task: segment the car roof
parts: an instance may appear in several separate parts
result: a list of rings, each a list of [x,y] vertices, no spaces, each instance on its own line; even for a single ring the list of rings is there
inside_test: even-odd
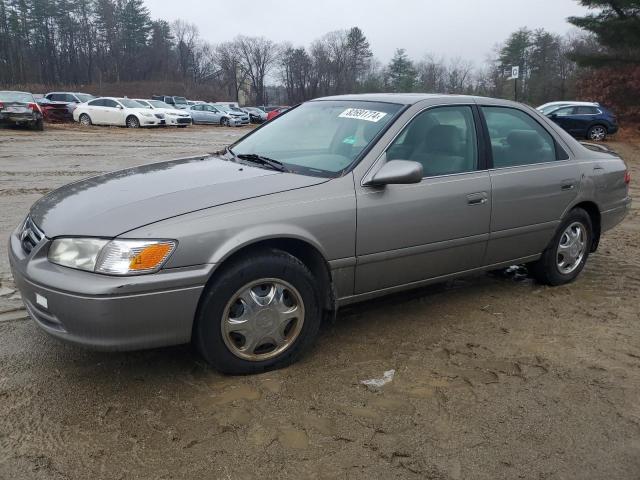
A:
[[[20,91],[4,90],[0,90],[0,93],[16,93],[25,94],[34,95],[29,92]]]
[[[477,97],[465,95],[431,94],[425,93],[367,93],[363,94],[355,94],[339,95],[316,98],[312,101],[339,100],[366,101],[376,102],[393,103],[407,105],[411,105],[424,100],[443,98],[459,98],[468,101],[474,101]]]

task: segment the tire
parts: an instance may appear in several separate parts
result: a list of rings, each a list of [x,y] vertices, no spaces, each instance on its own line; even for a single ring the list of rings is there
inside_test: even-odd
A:
[[[44,129],[44,123],[42,118],[35,121],[31,124],[31,129],[37,131],[43,131]]]
[[[538,282],[552,286],[556,286],[572,282],[582,271],[590,253],[593,236],[593,231],[591,219],[587,212],[579,207],[571,210],[561,224],[549,245],[545,250],[539,260],[528,265],[529,269],[533,276]],[[579,229],[581,241],[575,239],[579,237],[572,237]],[[561,250],[567,252],[563,254]]]
[[[185,128],[188,126],[186,125],[178,125],[178,128]]]
[[[126,118],[126,127],[129,128],[139,128],[140,126],[140,122],[138,118],[133,115],[130,115],[130,116]]]
[[[310,270],[297,258],[281,250],[269,249],[249,255],[225,268],[210,284],[203,293],[196,317],[193,335],[194,344],[206,361],[219,371],[228,374],[252,374],[284,367],[294,362],[311,346],[317,335],[322,316],[316,280]],[[242,334],[242,325],[249,327],[247,337]],[[274,292],[281,292],[274,295],[270,304],[268,298]],[[279,333],[281,344],[277,343],[276,339]],[[239,320],[245,316],[247,320]]]
[[[597,124],[599,125],[594,125],[589,128],[587,134],[587,139],[593,141],[604,141],[607,136],[607,130],[606,126]]]
[[[87,127],[92,125],[92,123],[91,119],[88,114],[81,114],[79,118],[79,123],[84,126]]]
[[[220,122],[222,126],[229,127],[230,125],[229,119],[225,117],[223,117]]]

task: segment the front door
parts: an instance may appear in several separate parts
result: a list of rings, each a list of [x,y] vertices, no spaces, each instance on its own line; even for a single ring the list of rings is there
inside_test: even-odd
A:
[[[492,208],[490,237],[485,263],[489,265],[514,260],[522,260],[541,253],[550,241],[564,213],[577,194],[579,187],[579,174],[578,167],[554,139],[551,133],[529,114],[516,108],[483,106],[481,110],[486,121],[487,130],[490,137],[493,167],[490,171],[492,186]]]
[[[491,188],[489,174],[484,168],[477,134],[474,107],[469,105],[456,105],[430,108],[419,113],[394,140],[386,151],[384,161],[398,159],[418,161],[423,165],[424,179],[418,184],[371,187],[356,185],[357,201],[357,258],[355,288],[357,294],[383,289],[468,270],[481,266],[487,243],[491,206]]]

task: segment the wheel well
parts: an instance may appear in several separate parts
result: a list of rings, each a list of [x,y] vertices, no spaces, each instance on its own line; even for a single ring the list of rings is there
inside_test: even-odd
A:
[[[590,252],[596,252],[599,243],[601,232],[601,215],[599,210],[596,204],[590,201],[586,201],[578,204],[572,208],[580,208],[586,211],[589,215],[592,223],[593,231],[593,238]]]
[[[214,277],[228,265],[245,255],[250,251],[254,252],[260,249],[267,249],[271,248],[284,251],[299,259],[312,273],[315,276],[319,283],[323,308],[328,311],[333,311],[335,308],[335,298],[329,265],[321,253],[314,246],[307,242],[302,240],[291,238],[276,238],[256,242],[245,246],[228,257],[224,259],[222,263],[213,273],[209,281],[210,283]]]

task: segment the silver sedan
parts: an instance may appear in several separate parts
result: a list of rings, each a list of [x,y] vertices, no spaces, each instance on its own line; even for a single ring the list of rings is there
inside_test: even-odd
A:
[[[53,336],[79,344],[106,349],[134,349],[193,342],[207,361],[227,373],[250,373],[281,367],[294,361],[311,346],[322,320],[344,305],[480,271],[525,263],[536,280],[552,286],[574,281],[597,248],[602,234],[623,220],[630,207],[629,174],[622,159],[603,147],[581,144],[535,110],[514,102],[465,96],[371,94],[322,98],[295,107],[221,151],[207,156],[151,164],[99,176],[65,186],[38,200],[10,238],[10,265],[28,311],[38,326]]]

